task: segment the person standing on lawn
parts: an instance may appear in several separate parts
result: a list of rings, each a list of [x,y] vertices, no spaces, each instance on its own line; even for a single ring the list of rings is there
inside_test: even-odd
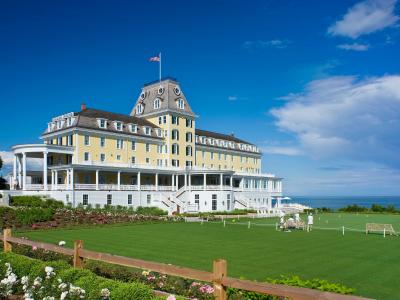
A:
[[[308,233],[310,231],[312,231],[313,221],[313,216],[311,213],[308,217],[307,222],[307,229]]]

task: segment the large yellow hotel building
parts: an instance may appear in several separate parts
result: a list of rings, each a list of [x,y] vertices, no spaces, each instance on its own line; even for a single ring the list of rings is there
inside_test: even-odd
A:
[[[53,118],[41,136],[44,144],[29,144],[13,146],[14,158],[13,174],[10,181],[14,194],[44,194],[73,205],[93,205],[156,206],[171,212],[227,211],[239,208],[249,208],[273,210],[282,195],[282,180],[274,175],[261,173],[261,154],[257,146],[237,137],[196,128],[196,117],[179,84],[175,79],[168,78],[144,85],[136,103],[129,115],[120,114],[89,108],[82,104],[80,112],[72,112]],[[41,172],[30,172],[27,168],[29,158],[41,158],[43,162]]]

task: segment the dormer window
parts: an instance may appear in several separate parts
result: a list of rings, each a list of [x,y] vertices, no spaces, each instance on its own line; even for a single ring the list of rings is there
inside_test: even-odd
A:
[[[58,121],[57,122],[57,129],[61,129],[64,123],[64,121],[60,120]]]
[[[156,128],[156,133],[158,137],[162,137],[162,130],[158,128],[157,130]]]
[[[159,109],[160,107],[160,99],[158,98],[157,97],[154,101],[154,109]]]
[[[131,132],[133,133],[137,133],[137,125],[135,124],[130,124],[129,127]]]
[[[116,121],[115,123],[114,121],[115,128],[116,130],[121,131],[123,130],[123,126],[122,122]]]
[[[177,105],[179,109],[184,109],[185,104],[183,99],[181,98],[180,97],[177,101]]]
[[[136,109],[137,114],[142,114],[143,112],[143,107],[144,109],[143,104],[138,104],[137,108]]]
[[[147,135],[151,135],[151,128],[146,126],[144,128],[144,133]]]
[[[165,90],[164,87],[160,86],[158,89],[157,93],[159,94],[157,95],[162,95],[163,94]]]
[[[209,140],[210,145],[213,145],[214,147],[215,141],[215,140],[211,138]]]
[[[71,126],[74,120],[74,119],[70,117],[68,118],[67,119],[67,126]]]
[[[107,121],[104,119],[99,119],[98,121],[98,125],[99,127],[104,129],[107,128]]]

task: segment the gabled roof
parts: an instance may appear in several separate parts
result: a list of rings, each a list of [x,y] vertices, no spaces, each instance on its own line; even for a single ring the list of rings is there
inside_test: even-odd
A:
[[[187,99],[181,89],[176,79],[171,78],[167,78],[162,80],[146,84],[142,87],[142,91],[137,100],[136,103],[131,112],[132,116],[142,117],[150,115],[161,113],[166,111],[175,112],[178,114],[183,114],[189,116],[196,117],[192,110]],[[177,101],[181,98],[184,102],[184,109],[179,109],[177,105]],[[139,114],[137,113],[136,109],[139,104],[143,104],[143,113]],[[157,109],[154,108],[154,102],[157,98],[160,99],[160,107]]]
[[[151,133],[151,136],[145,135],[143,131],[142,126],[147,126],[153,128],[159,128],[159,127],[148,121],[144,119],[122,114],[116,113],[95,109],[87,108],[73,114],[75,119],[75,120],[71,126],[63,125],[62,128],[50,131],[46,130],[42,135],[53,133],[63,130],[71,128],[80,128],[93,129],[103,131],[133,135],[145,136],[160,139],[153,130]],[[112,121],[119,121],[123,123],[123,131],[117,131]],[[107,124],[107,128],[100,128],[98,125],[98,119],[104,119],[108,120]],[[127,125],[130,124],[134,124],[138,125],[138,129],[136,133],[131,132]]]

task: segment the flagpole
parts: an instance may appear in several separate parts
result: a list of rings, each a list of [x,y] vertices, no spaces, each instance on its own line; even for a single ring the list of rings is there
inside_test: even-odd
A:
[[[162,75],[161,71],[162,73],[162,64],[161,51],[159,54],[159,81],[161,82]]]

